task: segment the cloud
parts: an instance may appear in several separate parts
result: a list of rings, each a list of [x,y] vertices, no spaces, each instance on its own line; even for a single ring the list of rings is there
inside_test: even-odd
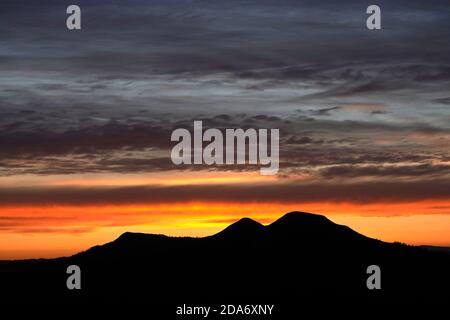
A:
[[[383,104],[371,103],[348,103],[350,104],[345,104],[338,106],[342,109],[352,111],[366,111],[374,113],[375,112],[385,112],[387,108],[387,106]]]
[[[336,111],[342,108],[340,107],[331,107],[327,108],[324,108],[316,110],[309,110],[311,114],[311,115],[320,116],[327,116],[331,115],[331,111]]]
[[[51,233],[62,234],[78,234],[89,233],[95,230],[95,227],[64,227],[60,228],[56,227],[48,228],[37,228],[27,224],[25,224],[18,226],[14,226],[13,228],[0,226],[0,230],[5,232],[12,231],[16,233],[29,234],[37,234],[42,233],[47,234]]]
[[[169,148],[171,128],[166,128],[159,126],[140,124],[125,124],[112,121],[102,125],[98,125],[86,126],[59,132],[48,130],[37,133],[33,131],[28,131],[11,132],[3,128],[0,132],[0,149],[5,151],[9,154],[57,155],[61,154],[80,153],[78,154],[97,152],[104,150],[109,150],[120,149],[126,147],[129,149],[141,149],[150,147],[161,148]]]
[[[433,101],[438,103],[445,104],[450,104],[450,97],[444,97],[446,98],[442,98],[434,99]]]
[[[281,174],[288,177],[298,172],[321,178],[318,173],[323,166],[341,166],[321,174],[352,178],[371,176],[396,175],[378,166],[404,161],[405,172],[397,176],[421,176],[424,180],[435,176],[434,168],[413,167],[428,162],[442,163],[448,155],[444,146],[449,133],[447,103],[450,78],[450,49],[447,45],[450,23],[445,14],[446,1],[436,1],[428,5],[418,1],[382,1],[384,27],[390,32],[370,33],[365,29],[365,8],[359,2],[313,1],[203,1],[179,2],[132,0],[125,6],[118,0],[98,2],[79,0],[83,11],[83,32],[68,32],[64,26],[65,7],[55,1],[45,0],[36,3],[18,0],[1,4],[0,21],[2,44],[0,51],[0,79],[2,83],[0,109],[0,175],[37,174],[160,172],[171,170],[255,170],[249,166],[206,167],[202,166],[174,167],[170,159],[170,132],[177,127],[192,128],[192,120],[203,120],[205,127],[279,128],[281,135]],[[372,171],[360,169],[361,165],[373,166]],[[349,173],[345,171],[345,165],[355,169]]]
[[[297,170],[314,172],[317,166],[368,164],[393,164],[397,162],[413,165],[418,162],[433,161],[437,162],[445,161],[445,153],[442,148],[450,136],[449,130],[420,123],[404,125],[365,121],[309,120],[297,117],[274,116],[270,114],[231,114],[226,115],[208,116],[196,115],[186,118],[157,117],[136,122],[127,119],[96,124],[89,123],[66,130],[54,129],[30,129],[30,131],[11,131],[7,129],[0,130],[0,175],[31,174],[61,174],[99,172],[124,173],[137,172],[159,172],[167,170],[231,170],[242,171],[257,170],[256,166],[174,166],[170,158],[170,150],[177,143],[170,141],[171,132],[176,128],[186,128],[193,131],[193,120],[202,120],[205,129],[213,127],[222,130],[226,128],[280,128],[280,169],[285,173]],[[428,153],[423,153],[418,146],[426,146]]]
[[[389,182],[385,181],[353,183],[278,183],[262,185],[189,185],[164,187],[160,186],[112,187],[94,187],[90,188],[72,187],[14,188],[0,188],[0,206],[34,206],[57,205],[95,205],[134,204],[138,203],[147,204],[176,203],[205,201],[206,202],[221,202],[268,203],[275,202],[279,203],[328,202],[373,203],[408,202],[426,200],[447,200],[450,196],[450,182],[446,180],[436,180],[400,182]]]
[[[109,0],[98,3],[82,0],[77,3],[87,14],[83,16],[83,32],[69,34],[64,26],[65,7],[56,1],[44,0],[36,4],[26,0],[18,0],[13,3],[3,4],[0,13],[10,19],[0,19],[3,39],[9,44],[0,51],[3,58],[2,67],[8,69],[22,61],[19,70],[58,70],[64,66],[69,73],[83,73],[87,71],[106,76],[158,73],[180,74],[184,72],[243,71],[250,69],[276,67],[302,63],[319,64],[328,61],[368,61],[376,59],[387,61],[401,61],[405,59],[427,61],[432,57],[434,61],[444,60],[450,55],[445,41],[449,24],[445,14],[446,2],[441,0],[428,4],[418,1],[382,1],[378,4],[383,8],[383,25],[389,32],[368,35],[365,25],[365,6],[355,0],[338,3],[334,1],[282,1],[253,0],[244,2],[232,0],[226,2],[197,0],[188,2],[155,0],[150,2],[143,0],[128,1],[126,8],[116,0]],[[428,41],[428,34],[433,34],[435,41]],[[373,46],[383,46],[383,50],[373,50]],[[74,48],[68,52],[67,47]]]
[[[385,177],[394,176],[399,177],[403,176],[408,177],[414,177],[425,176],[429,177],[433,176],[440,177],[446,176],[450,171],[450,165],[444,164],[416,164],[414,165],[375,165],[363,166],[353,165],[333,166],[320,170],[321,175],[326,178],[334,178],[338,177],[341,178],[346,177],[348,178],[373,176],[380,177]]]

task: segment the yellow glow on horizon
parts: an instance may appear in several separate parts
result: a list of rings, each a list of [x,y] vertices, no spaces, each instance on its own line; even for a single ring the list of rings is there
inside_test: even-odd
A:
[[[111,241],[125,231],[164,234],[174,236],[204,236],[213,234],[243,217],[249,217],[267,225],[289,211],[302,211],[323,214],[335,222],[346,225],[365,235],[387,241],[398,241],[413,244],[450,245],[450,201],[433,202],[424,201],[409,203],[382,203],[365,205],[346,203],[304,203],[292,204],[270,203],[217,203],[205,202],[128,205],[80,206],[1,207],[2,216],[11,219],[11,228],[3,227],[0,236],[0,259],[48,257],[53,257],[75,253],[96,245]]]

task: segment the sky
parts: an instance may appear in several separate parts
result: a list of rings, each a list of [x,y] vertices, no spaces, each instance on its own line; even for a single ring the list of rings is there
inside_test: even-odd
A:
[[[3,0],[0,4],[0,260],[68,255],[111,240],[126,231],[198,236],[212,234],[245,215],[266,224],[293,210],[319,213],[371,237],[389,241],[450,246],[450,8],[447,1],[376,1],[381,9],[381,30],[366,29],[366,8],[373,3],[364,1],[270,1],[160,0],[50,1]],[[170,159],[172,131],[178,128],[192,129],[194,120],[202,120],[204,128],[280,128],[280,169],[277,176],[261,176],[256,166],[174,165]],[[78,4],[82,12],[82,31],[66,30],[67,5]]]

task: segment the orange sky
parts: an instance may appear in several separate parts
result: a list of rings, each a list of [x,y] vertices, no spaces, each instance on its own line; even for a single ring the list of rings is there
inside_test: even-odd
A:
[[[388,241],[399,241],[412,244],[450,245],[450,215],[444,213],[450,209],[450,202],[429,202],[428,201],[404,204],[374,204],[360,205],[341,203],[303,203],[286,205],[274,203],[215,203],[205,202],[149,205],[93,206],[52,206],[30,207],[3,207],[2,217],[10,217],[11,229],[2,231],[0,235],[0,259],[15,259],[37,257],[52,257],[72,254],[95,245],[111,241],[126,231],[153,233],[160,233],[179,236],[201,236],[215,233],[241,217],[247,216],[266,224],[278,218],[284,213],[296,210],[325,214],[334,222],[347,225],[368,236]]]
[[[397,241],[413,244],[422,244],[450,246],[450,199],[445,199],[386,201],[378,199],[369,202],[359,201],[291,201],[267,199],[262,198],[255,201],[231,201],[226,198],[222,202],[212,199],[186,201],[171,201],[151,201],[152,194],[148,194],[148,202],[145,197],[135,203],[119,202],[114,204],[81,202],[77,203],[65,203],[55,199],[53,203],[31,203],[23,202],[21,197],[11,203],[5,198],[0,203],[0,259],[44,258],[70,255],[95,245],[105,243],[113,240],[126,231],[164,234],[178,236],[202,236],[214,234],[233,222],[243,217],[250,217],[264,224],[270,223],[289,211],[302,211],[323,214],[338,224],[344,224],[365,235],[387,241]],[[256,172],[245,172],[241,173],[225,172],[168,173],[162,174],[119,174],[115,175],[89,174],[44,176],[30,175],[3,177],[1,182],[20,193],[23,187],[39,188],[50,186],[57,189],[66,187],[87,188],[107,187],[142,186],[154,185],[187,187],[197,185],[207,189],[225,185],[234,186],[248,186],[257,188],[265,183],[283,188],[283,179],[276,177],[262,177]],[[307,177],[297,177],[297,181],[307,180]],[[196,199],[203,196],[196,193]]]

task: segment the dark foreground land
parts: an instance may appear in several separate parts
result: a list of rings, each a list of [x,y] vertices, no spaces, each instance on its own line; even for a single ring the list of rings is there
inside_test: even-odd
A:
[[[388,243],[366,237],[345,226],[335,224],[323,216],[293,211],[266,227],[246,217],[215,235],[202,238],[177,238],[161,235],[126,233],[114,241],[66,258],[4,262],[0,263],[1,298],[141,298],[151,301],[222,301],[241,299],[248,301],[280,301],[284,299],[361,297],[370,299],[401,298],[447,298],[450,287],[450,253],[438,250]],[[77,265],[81,268],[82,290],[68,290],[66,286],[67,275],[66,270],[69,265]],[[365,284],[369,275],[365,272],[369,265],[378,265],[381,269],[381,290],[369,290]]]

